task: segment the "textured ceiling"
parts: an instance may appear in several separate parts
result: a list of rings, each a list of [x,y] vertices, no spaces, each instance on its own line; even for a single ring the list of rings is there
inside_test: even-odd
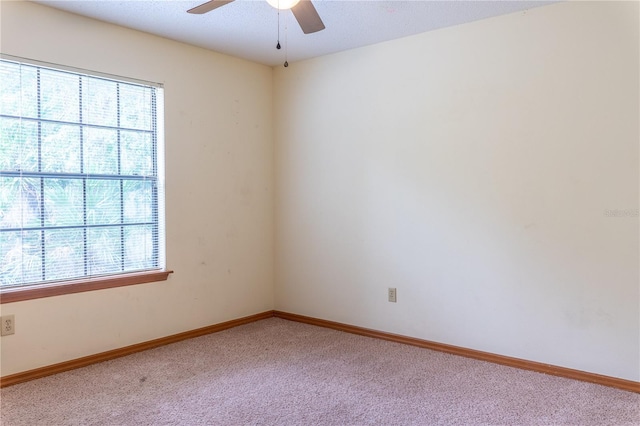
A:
[[[77,1],[61,0],[37,0],[38,3],[209,49],[271,66],[282,65],[286,57],[289,63],[441,28],[528,9],[552,3],[547,1],[389,1],[319,0],[312,1],[327,28],[323,31],[304,35],[290,11],[281,11],[280,16],[280,41],[283,47],[280,51],[275,48],[278,37],[278,11],[263,0],[238,0],[203,15],[187,14],[187,10],[200,4],[206,0],[184,1],[144,1],[88,0]]]

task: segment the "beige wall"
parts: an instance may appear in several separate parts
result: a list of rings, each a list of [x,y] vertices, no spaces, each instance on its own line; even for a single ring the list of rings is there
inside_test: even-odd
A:
[[[66,13],[31,3],[2,1],[0,44],[2,53],[163,83],[165,87],[167,266],[176,272],[166,282],[141,285],[2,305],[2,314],[15,313],[17,333],[2,339],[1,358],[2,376],[185,331],[268,310],[273,309],[273,212],[272,70],[268,67]]]
[[[638,2],[573,2],[556,4],[306,61],[274,70],[276,122],[276,309],[455,345],[632,380],[640,380],[640,338],[638,217],[606,217],[605,210],[639,209]],[[387,287],[397,287],[398,303],[387,303]]]

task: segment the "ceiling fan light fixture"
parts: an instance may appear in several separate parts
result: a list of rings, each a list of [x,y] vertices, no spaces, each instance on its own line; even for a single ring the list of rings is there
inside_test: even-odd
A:
[[[277,9],[283,10],[287,10],[292,8],[298,4],[300,0],[267,0],[268,3],[273,7]]]
[[[311,0],[266,0],[270,5],[277,9],[291,9],[293,14],[304,34],[311,34],[325,29],[325,26],[317,12]],[[209,0],[202,4],[186,11],[190,14],[203,14],[211,11],[234,1],[235,0]]]

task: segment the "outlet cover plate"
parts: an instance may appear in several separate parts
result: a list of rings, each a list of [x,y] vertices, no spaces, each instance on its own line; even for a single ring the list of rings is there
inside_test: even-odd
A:
[[[391,302],[396,303],[397,301],[397,289],[395,288],[388,288],[388,301]]]
[[[11,335],[15,333],[15,319],[14,315],[6,315],[1,317],[1,321],[0,334],[2,336]]]

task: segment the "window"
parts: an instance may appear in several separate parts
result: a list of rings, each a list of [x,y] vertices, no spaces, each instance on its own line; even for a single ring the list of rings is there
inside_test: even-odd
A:
[[[3,58],[0,62],[0,291],[29,288],[47,284],[164,270],[163,163],[163,92],[161,87],[31,64]]]

